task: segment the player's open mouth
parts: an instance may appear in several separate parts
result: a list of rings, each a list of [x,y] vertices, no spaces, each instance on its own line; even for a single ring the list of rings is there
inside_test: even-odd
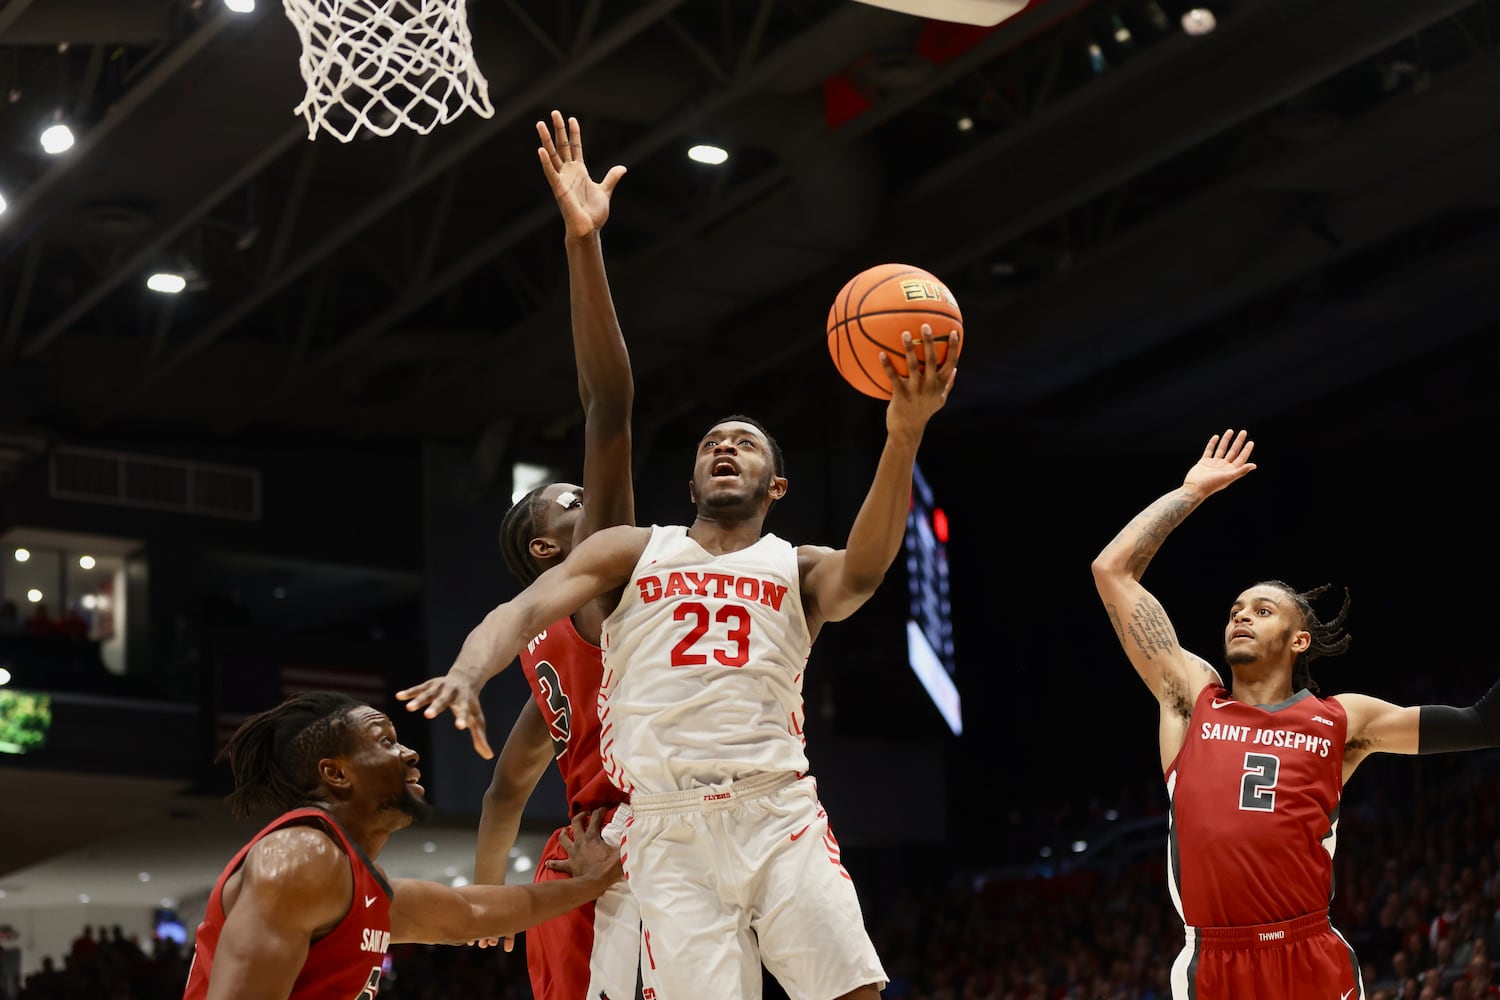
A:
[[[734,476],[738,475],[738,471],[734,464],[726,460],[720,460],[714,464],[711,470],[711,475],[716,478],[726,476]]]

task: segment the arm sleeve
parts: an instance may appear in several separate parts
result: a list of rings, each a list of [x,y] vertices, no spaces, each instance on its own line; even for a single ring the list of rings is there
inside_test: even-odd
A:
[[[1422,755],[1489,748],[1500,746],[1500,682],[1498,682],[1472,706],[1465,708],[1446,706],[1427,705],[1420,708],[1418,745],[1418,753]]]

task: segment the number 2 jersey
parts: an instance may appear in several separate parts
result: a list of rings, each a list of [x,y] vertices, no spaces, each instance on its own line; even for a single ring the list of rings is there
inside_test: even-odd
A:
[[[1211,683],[1196,698],[1184,744],[1165,773],[1170,804],[1168,850],[1170,894],[1185,925],[1196,927],[1244,926],[1279,922],[1328,909],[1333,893],[1333,858],[1336,847],[1347,724],[1346,712],[1335,698],[1321,699],[1304,690],[1278,705],[1256,706],[1234,700],[1224,687]]]
[[[603,626],[604,673],[599,698],[602,755],[609,779],[626,794],[671,792],[732,781],[767,772],[805,773],[803,675],[813,640],[803,611],[796,548],[770,533],[746,548],[715,556],[689,537],[684,526],[652,526],[650,538],[619,603]]]
[[[552,736],[555,761],[565,786],[570,816],[617,804],[624,800],[624,793],[614,787],[604,773],[600,750],[600,722],[598,712],[602,650],[578,634],[570,617],[554,623],[530,641],[520,655],[520,665]]]
[[[362,853],[329,813],[310,806],[283,813],[255,835],[225,867],[210,894],[203,919],[195,933],[195,947],[183,1000],[201,1000],[207,996],[215,953],[226,918],[222,896],[226,881],[240,868],[252,847],[268,834],[291,825],[320,826],[336,839],[348,859],[353,879],[353,891],[348,912],[327,934],[313,941],[287,1000],[369,1000],[377,995],[390,936],[392,891],[386,879]]]

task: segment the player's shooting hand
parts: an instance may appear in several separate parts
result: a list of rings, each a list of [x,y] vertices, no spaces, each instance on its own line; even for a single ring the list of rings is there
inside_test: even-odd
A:
[[[945,404],[956,377],[956,364],[944,364],[940,369],[937,362],[934,335],[930,325],[922,324],[919,338],[914,338],[908,330],[902,336],[908,375],[900,376],[888,355],[882,352],[879,360],[892,386],[892,397],[887,409],[887,432],[921,431],[931,417]],[[959,348],[959,332],[954,330],[949,333],[948,357],[955,358]]]
[[[539,139],[538,156],[558,204],[570,237],[587,237],[604,227],[609,215],[610,201],[614,187],[627,171],[623,164],[612,167],[600,182],[593,182],[584,161],[581,128],[576,118],[565,119],[559,111],[553,110],[551,114],[551,126],[541,120],[535,124]]]
[[[602,892],[624,876],[619,848],[609,845],[601,836],[605,809],[599,808],[586,816],[580,812],[572,818],[570,830],[559,838],[559,844],[567,856],[562,859],[552,859],[545,863],[547,868],[563,872],[575,878],[596,880]]]
[[[1184,487],[1195,489],[1206,496],[1222,489],[1255,469],[1256,465],[1250,459],[1255,443],[1248,439],[1248,431],[1227,429],[1221,434],[1215,434],[1209,440],[1200,458],[1190,469],[1184,479]]]
[[[408,712],[422,710],[425,718],[434,719],[444,710],[452,710],[455,728],[469,731],[475,749],[484,759],[493,759],[493,752],[486,738],[486,720],[479,701],[479,687],[471,681],[451,673],[432,678],[396,693],[397,701],[405,702]]]

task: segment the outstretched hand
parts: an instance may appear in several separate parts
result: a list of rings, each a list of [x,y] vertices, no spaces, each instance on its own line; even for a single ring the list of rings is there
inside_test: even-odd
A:
[[[1231,428],[1220,434],[1215,434],[1209,440],[1200,458],[1187,472],[1183,485],[1201,492],[1205,496],[1217,492],[1255,469],[1256,465],[1250,459],[1255,443],[1248,439],[1248,432],[1242,429],[1237,433]]]
[[[475,750],[485,759],[492,759],[494,755],[486,736],[486,720],[479,701],[479,685],[450,673],[438,677],[430,678],[414,686],[397,692],[395,696],[398,701],[405,702],[408,712],[422,711],[426,719],[432,719],[445,710],[452,710],[455,728],[469,731]]]
[[[549,860],[544,864],[548,869],[560,871],[573,877],[599,880],[604,889],[623,877],[620,850],[603,839],[601,833],[605,809],[599,807],[588,814],[579,813],[572,818],[569,831],[558,838],[559,845],[565,853],[566,858]]]
[[[909,330],[902,333],[907,372],[906,376],[900,375],[886,352],[880,352],[879,360],[892,387],[892,395],[887,410],[887,432],[891,433],[902,430],[921,432],[931,417],[945,404],[956,377],[956,363],[945,364],[940,368],[937,361],[934,335],[930,325],[923,323],[918,337],[914,338]],[[949,335],[948,355],[950,359],[957,357],[960,333],[954,329]]]
[[[569,117],[566,121],[558,110],[552,110],[550,127],[542,120],[535,123],[541,145],[537,150],[539,159],[561,211],[569,237],[588,237],[603,227],[608,218],[613,189],[626,172],[624,165],[613,166],[599,183],[592,180],[584,163],[581,129],[576,118]]]

